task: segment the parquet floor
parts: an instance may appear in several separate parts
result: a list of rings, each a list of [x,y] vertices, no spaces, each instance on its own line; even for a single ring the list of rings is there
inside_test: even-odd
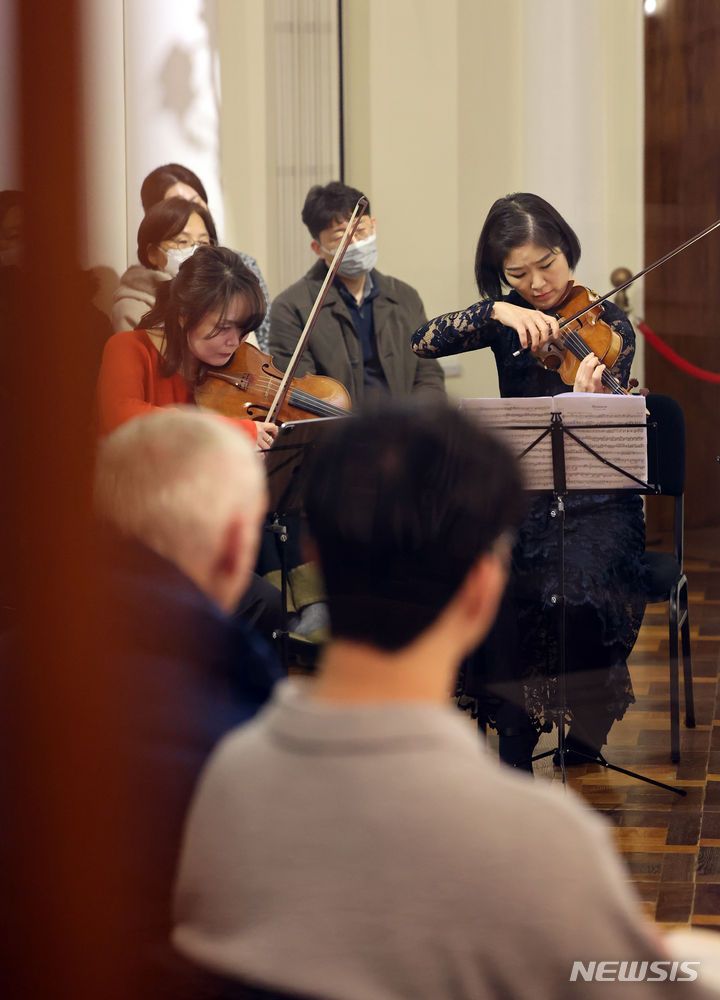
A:
[[[669,752],[667,605],[649,605],[630,664],[636,701],[621,722],[615,724],[604,752],[606,760],[670,784],[680,784],[688,791],[685,798],[595,765],[568,768],[568,784],[613,823],[617,845],[628,866],[629,875],[649,915],[665,927],[694,925],[720,928],[720,693],[717,686],[720,661],[720,531],[687,533],[685,566],[689,583],[691,635],[697,727],[693,731],[685,728],[681,701],[681,762],[672,766]],[[548,760],[536,763],[537,778],[558,781],[561,773]]]

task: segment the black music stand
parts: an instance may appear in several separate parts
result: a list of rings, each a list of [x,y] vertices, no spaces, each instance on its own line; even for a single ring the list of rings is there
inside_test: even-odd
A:
[[[287,669],[289,656],[289,642],[287,600],[288,579],[287,548],[289,533],[287,521],[290,516],[299,517],[303,509],[303,478],[301,474],[301,467],[327,431],[328,427],[344,417],[327,417],[284,423],[279,429],[275,440],[270,448],[264,451],[266,475],[269,495],[267,529],[277,536],[279,545],[281,588],[282,628],[272,634],[280,642],[281,660]]]
[[[602,488],[595,490],[580,489],[576,490],[568,489],[566,484],[565,439],[570,438],[597,459],[599,463],[620,473],[637,484],[637,493],[659,493],[657,487],[641,480],[631,473],[606,459],[573,432],[571,428],[563,423],[562,414],[553,413],[549,430],[552,450],[554,487],[552,493],[556,500],[560,534],[560,594],[556,595],[560,613],[559,715],[557,724],[558,734],[558,752],[563,783],[566,783],[564,746],[566,701],[565,626],[564,557],[565,513],[564,497],[573,493],[612,493],[616,492],[627,493],[628,489],[610,490]],[[576,755],[587,759],[589,763],[597,763],[604,767],[683,796],[687,794],[685,789],[672,786],[608,762],[602,753],[588,754],[575,750]],[[613,430],[633,426],[632,424],[592,424],[593,429]],[[534,756],[533,760],[543,759],[556,751],[550,750]]]
[[[630,427],[638,427],[637,423],[592,423],[574,426],[564,424],[562,414],[553,411],[549,425],[488,425],[491,430],[508,431],[539,431],[538,435],[518,456],[519,461],[549,436],[552,456],[552,489],[529,489],[531,493],[541,495],[550,493],[555,498],[556,508],[550,513],[558,522],[560,563],[560,580],[559,593],[552,595],[552,604],[558,608],[560,617],[558,644],[559,653],[558,676],[558,704],[554,710],[557,714],[558,743],[556,748],[533,756],[533,761],[558,753],[563,783],[566,783],[565,762],[565,721],[567,709],[565,613],[566,609],[564,576],[565,556],[564,551],[565,529],[565,497],[571,494],[611,494],[616,493],[627,494],[629,488],[568,488],[565,449],[566,439],[570,439],[595,458],[602,467],[609,468],[637,485],[632,492],[643,493],[659,493],[659,488],[607,459],[580,437],[575,431],[602,430],[609,432]],[[578,757],[586,757],[588,761],[683,796],[687,794],[685,789],[672,786],[608,762],[602,754],[593,755],[575,751]],[[646,420],[644,426],[657,430],[657,425]]]

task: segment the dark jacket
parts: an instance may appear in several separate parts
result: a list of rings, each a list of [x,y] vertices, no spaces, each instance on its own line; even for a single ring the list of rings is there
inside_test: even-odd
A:
[[[445,400],[444,373],[437,361],[418,358],[411,349],[410,338],[414,331],[427,321],[419,294],[408,284],[373,270],[372,275],[379,292],[373,303],[375,332],[380,362],[393,398],[401,398],[419,392],[435,400]],[[345,304],[334,284],[329,290],[297,370],[297,377],[310,373],[328,376],[340,381],[348,390],[354,407],[364,400],[362,347]],[[293,353],[324,279],[327,269],[324,261],[318,260],[306,275],[279,295],[272,303],[270,327],[270,352],[279,368],[285,369]]]
[[[88,873],[78,869],[79,899],[76,911],[58,897],[58,885],[47,885],[48,907],[64,917],[64,908],[83,914],[65,934],[90,935],[89,916],[94,913],[93,947],[97,952],[79,977],[88,985],[110,964],[110,957],[123,955],[117,981],[134,985],[121,995],[138,1000],[172,1000],[209,998],[169,946],[172,888],[185,814],[199,773],[217,742],[233,727],[250,720],[269,697],[274,682],[284,674],[270,647],[242,621],[228,616],[173,564],[137,542],[100,535],[94,540],[104,570],[97,573],[96,605],[87,608],[88,616],[102,622],[103,640],[92,666],[103,673],[112,702],[101,703],[92,684],[78,717],[85,726],[93,709],[103,708],[85,754],[77,763],[77,788],[69,793],[67,810],[97,787],[106,800],[83,816],[63,816],[57,838],[79,837],[94,853],[88,869],[102,883],[90,885]],[[37,878],[21,838],[36,833],[35,799],[66,794],[53,786],[70,771],[68,763],[53,766],[42,717],[18,716],[18,633],[12,630],[0,640],[0,735],[0,795],[4,809],[0,832],[0,995],[5,1000],[48,994],[35,986],[35,972],[28,960],[37,950],[35,915],[26,903],[28,877]],[[27,761],[42,756],[48,780],[40,786],[28,784],[27,775],[41,773],[40,763],[29,766]],[[121,988],[106,983],[94,990],[97,996],[118,998]],[[112,854],[102,838],[112,824]],[[37,961],[37,978],[46,985],[44,964]],[[101,767],[112,759],[113,770],[105,775]],[[39,871],[52,871],[53,855]]]

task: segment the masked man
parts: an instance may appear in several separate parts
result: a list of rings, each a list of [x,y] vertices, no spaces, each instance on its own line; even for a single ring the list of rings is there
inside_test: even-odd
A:
[[[354,408],[363,403],[382,405],[383,401],[421,394],[438,401],[445,398],[443,370],[436,361],[417,358],[410,349],[410,336],[425,320],[424,306],[416,290],[406,283],[377,271],[376,220],[371,217],[369,201],[319,314],[296,375],[312,373],[332,377],[347,387]],[[312,237],[311,248],[319,259],[306,275],[280,294],[271,306],[270,351],[280,368],[286,368],[295,348],[361,192],[340,182],[333,182],[323,186],[314,186],[308,193],[301,216]]]

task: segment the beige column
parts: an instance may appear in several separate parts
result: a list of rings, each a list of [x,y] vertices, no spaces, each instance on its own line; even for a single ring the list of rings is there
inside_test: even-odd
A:
[[[123,0],[106,0],[101,4],[91,0],[84,0],[82,7],[84,50],[82,67],[84,130],[84,184],[80,190],[86,206],[85,244],[82,249],[84,267],[92,269],[101,285],[95,302],[109,313],[113,291],[130,257],[134,257],[134,244],[128,241],[127,215],[128,207],[126,176],[126,119]]]

